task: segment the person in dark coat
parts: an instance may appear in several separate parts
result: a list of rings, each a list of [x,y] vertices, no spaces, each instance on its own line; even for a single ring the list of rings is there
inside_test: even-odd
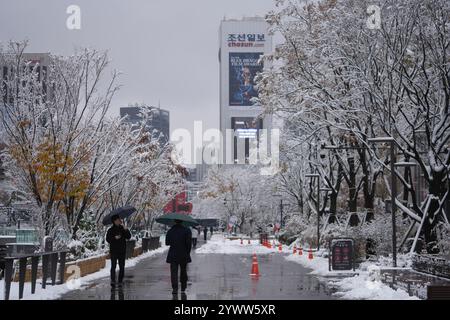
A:
[[[190,255],[192,240],[191,230],[183,226],[181,220],[175,220],[175,223],[167,233],[165,242],[167,246],[170,246],[167,257],[166,262],[170,263],[172,288],[173,290],[172,294],[178,294],[178,268],[180,270],[181,293],[184,294],[187,286],[188,277],[187,274],[187,264],[192,261]]]
[[[123,281],[124,275],[126,252],[126,240],[129,240],[131,238],[131,234],[129,230],[125,227],[124,227],[121,219],[118,215],[114,215],[111,219],[113,224],[113,226],[108,229],[106,236],[106,241],[110,244],[111,267],[110,273],[111,279],[111,285],[115,287],[116,281],[116,268],[117,262],[119,265],[119,273],[118,282],[120,286]]]
[[[204,229],[204,240],[206,243],[207,239],[207,234],[208,230],[206,226]]]
[[[197,244],[197,240],[199,233],[198,229],[194,227],[194,228],[191,229],[192,242],[192,246],[195,250]]]

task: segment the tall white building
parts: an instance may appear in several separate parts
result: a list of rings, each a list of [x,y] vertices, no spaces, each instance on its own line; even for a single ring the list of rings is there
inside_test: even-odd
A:
[[[263,108],[253,101],[258,95],[254,80],[256,74],[264,70],[264,65],[260,61],[261,55],[272,53],[272,37],[268,31],[268,25],[262,17],[252,17],[239,20],[231,19],[222,20],[219,32],[220,49],[219,53],[220,71],[220,128],[223,137],[222,154],[223,164],[240,164],[248,162],[250,142],[258,141],[258,133],[260,129],[270,129],[272,120],[268,117],[261,119],[256,119],[261,113]],[[267,140],[270,141],[270,134]]]

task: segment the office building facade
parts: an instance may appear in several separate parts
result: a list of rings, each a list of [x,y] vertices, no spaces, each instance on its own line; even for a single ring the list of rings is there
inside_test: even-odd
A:
[[[259,143],[258,137],[261,129],[268,129],[268,142],[270,139],[271,117],[260,118],[262,107],[254,100],[258,98],[258,91],[255,84],[255,76],[265,69],[264,63],[260,60],[261,56],[272,52],[272,37],[268,31],[268,25],[263,18],[257,17],[239,19],[226,19],[221,22],[219,33],[220,49],[219,53],[220,71],[220,128],[223,138],[221,158],[224,164],[243,164],[248,162],[250,146]]]
[[[147,106],[132,106],[120,108],[120,117],[125,120],[123,121],[132,125],[132,127],[138,128],[142,125],[145,125],[147,132],[151,132],[154,137],[159,139],[160,143],[165,144],[169,142],[170,136],[170,115],[169,111],[162,109],[158,107]],[[144,123],[144,115],[146,112],[149,115],[145,123]]]

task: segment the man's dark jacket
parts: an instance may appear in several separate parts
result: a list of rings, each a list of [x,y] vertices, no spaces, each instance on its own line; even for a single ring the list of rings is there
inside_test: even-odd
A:
[[[190,229],[185,227],[180,224],[176,224],[167,232],[165,241],[167,246],[170,246],[166,262],[171,263],[183,264],[192,262],[190,256],[192,236]]]
[[[113,255],[125,255],[126,253],[126,240],[129,240],[131,238],[131,234],[129,230],[125,230],[123,226],[119,225],[119,226],[114,225],[108,229],[106,237],[106,241],[109,243],[110,247],[110,254]],[[122,236],[119,240],[114,237],[118,235]]]

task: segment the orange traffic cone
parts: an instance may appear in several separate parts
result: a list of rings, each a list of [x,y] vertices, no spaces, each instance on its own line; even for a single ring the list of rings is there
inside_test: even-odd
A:
[[[313,259],[313,255],[312,250],[310,247],[308,255],[308,259],[311,260]]]
[[[255,253],[254,252],[252,264],[251,273],[250,275],[253,276],[259,276],[259,268],[257,258]]]
[[[278,250],[279,248],[279,252],[282,252],[282,245],[280,242],[279,246]]]
[[[303,247],[300,247],[298,253],[299,251],[299,255],[302,256],[303,255],[302,248]]]
[[[297,253],[297,249],[295,244],[293,250],[293,254],[296,254]]]

